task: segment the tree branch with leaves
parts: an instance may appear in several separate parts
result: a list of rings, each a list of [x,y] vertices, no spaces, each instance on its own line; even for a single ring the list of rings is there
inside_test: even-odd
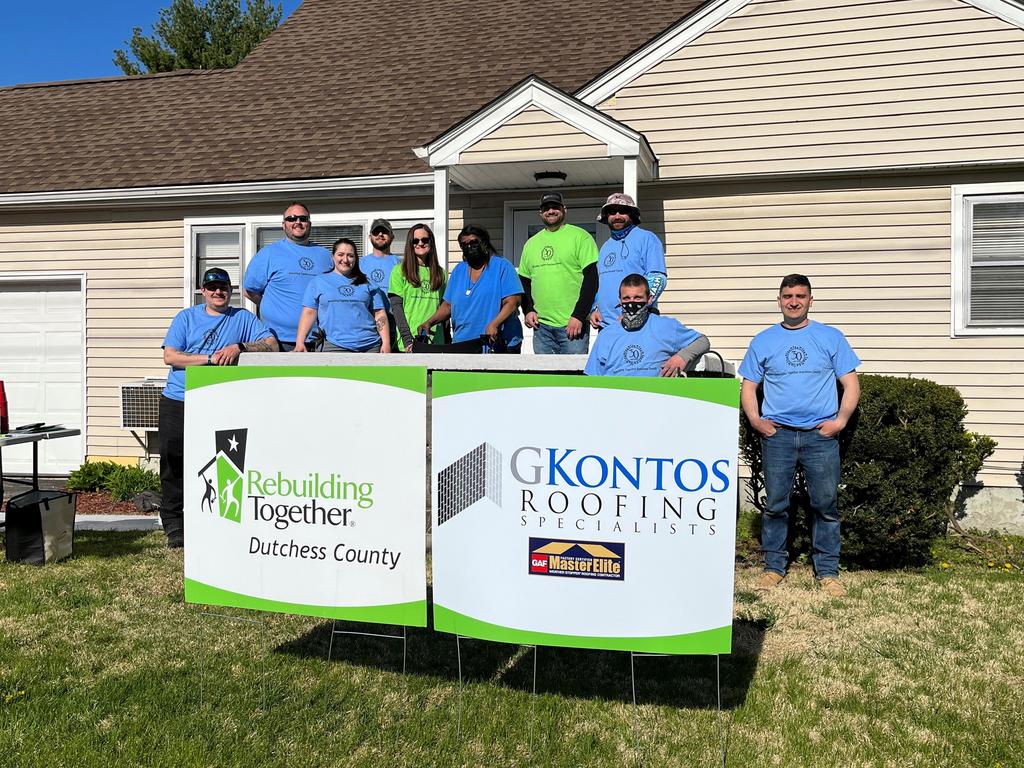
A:
[[[274,5],[268,0],[247,0],[243,8],[242,0],[172,0],[171,6],[160,10],[158,20],[153,24],[153,36],[146,36],[141,28],[135,27],[127,50],[115,50],[113,61],[127,76],[187,69],[216,69],[234,67],[280,24],[283,14],[281,5]]]

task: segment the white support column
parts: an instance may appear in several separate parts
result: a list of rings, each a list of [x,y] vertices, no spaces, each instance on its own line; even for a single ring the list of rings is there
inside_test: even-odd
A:
[[[448,229],[449,207],[449,177],[447,166],[434,169],[433,195],[434,199],[434,223],[433,230],[440,264],[447,272],[449,268],[448,257]]]
[[[638,175],[637,177],[638,162],[637,157],[627,157],[623,157],[623,192],[633,198],[639,206],[638,189]]]

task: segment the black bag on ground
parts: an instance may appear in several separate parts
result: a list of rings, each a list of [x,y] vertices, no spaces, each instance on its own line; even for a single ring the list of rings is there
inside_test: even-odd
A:
[[[71,556],[73,550],[74,526],[77,494],[60,491],[28,491],[10,499],[7,506],[6,521],[6,558],[10,561],[40,565],[61,560]]]
[[[709,350],[705,355],[713,355],[718,358],[719,364],[717,369],[707,369],[708,360],[705,360],[705,369],[697,371],[687,371],[687,377],[696,378],[734,378],[734,375],[726,371],[723,357],[717,352],[713,350]]]

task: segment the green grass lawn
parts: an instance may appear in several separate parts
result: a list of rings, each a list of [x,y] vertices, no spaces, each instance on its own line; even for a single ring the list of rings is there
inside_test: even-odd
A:
[[[164,549],[163,534],[79,533],[74,560],[41,568],[0,563],[0,766],[213,766],[250,765],[339,766],[712,766],[720,764],[714,658],[637,658],[637,709],[631,703],[629,654],[539,648],[536,697],[532,694],[533,656],[529,649],[470,640],[461,643],[465,684],[460,695],[455,638],[423,630],[409,630],[408,674],[401,675],[401,643],[338,635],[329,664],[330,621],[219,610],[260,622],[230,621],[183,603],[181,552]],[[758,571],[741,566],[737,572],[734,653],[721,661],[724,730],[729,766],[1024,766],[1024,579],[1019,568],[1006,569],[948,548],[934,567],[916,571],[848,573],[849,597],[833,602],[816,588],[808,570],[798,567],[776,591],[764,598],[751,591]]]

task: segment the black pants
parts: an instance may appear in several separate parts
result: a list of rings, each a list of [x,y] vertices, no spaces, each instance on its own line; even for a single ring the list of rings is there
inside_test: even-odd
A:
[[[183,469],[184,419],[184,402],[161,396],[159,411],[159,431],[160,473],[162,492],[161,519],[170,544],[180,543],[183,537]]]

